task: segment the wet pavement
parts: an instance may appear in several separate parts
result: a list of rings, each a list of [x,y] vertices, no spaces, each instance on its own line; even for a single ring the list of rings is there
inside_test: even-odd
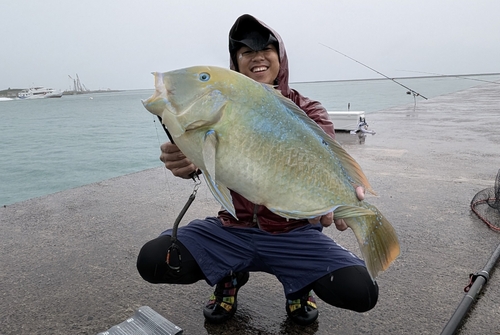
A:
[[[378,207],[393,224],[399,236],[402,253],[392,266],[377,278],[380,288],[379,302],[373,310],[362,314],[334,308],[318,300],[320,315],[317,322],[307,327],[296,326],[287,320],[281,283],[268,274],[252,273],[248,284],[242,288],[238,296],[239,308],[235,318],[222,326],[205,324],[201,309],[213,289],[202,281],[190,286],[149,284],[141,279],[135,268],[136,255],[143,244],[171,225],[192,191],[192,182],[174,178],[161,167],[14,204],[0,209],[0,334],[96,334],[127,319],[141,306],[148,306],[184,330],[187,334],[439,334],[463,298],[469,274],[482,269],[500,242],[500,234],[491,230],[470,211],[469,203],[477,192],[493,186],[500,162],[500,85],[489,84],[424,101],[367,115],[367,122],[377,134],[367,136],[361,144],[356,135],[339,134],[338,139],[363,168],[378,196],[367,196],[367,200]],[[500,334],[500,272],[493,274],[458,334]],[[219,207],[204,184],[182,223],[216,213]],[[329,227],[325,232],[344,246],[356,252],[358,248],[352,231],[341,232]]]

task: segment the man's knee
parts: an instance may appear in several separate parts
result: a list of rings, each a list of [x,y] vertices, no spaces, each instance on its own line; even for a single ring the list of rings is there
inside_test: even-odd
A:
[[[351,266],[337,270],[315,282],[313,288],[319,297],[326,302],[334,306],[351,310],[358,312],[365,312],[370,310],[376,305],[378,298],[378,284],[372,280],[365,267],[361,266]]]
[[[171,240],[170,236],[161,236],[144,244],[139,253],[137,260],[137,268],[139,273],[143,279],[151,283],[158,283],[162,282],[164,276],[166,253],[171,244]]]
[[[370,276],[366,268],[359,266],[349,268],[346,274],[351,278],[348,285],[351,295],[351,304],[350,309],[357,312],[365,312],[374,308],[378,300],[378,296],[379,292],[378,285]]]
[[[368,281],[354,293],[354,299],[352,309],[357,312],[366,312],[374,308],[377,303],[378,299],[378,284],[370,279],[369,283]]]
[[[172,236],[164,235],[146,243],[140,250],[137,261],[137,268],[139,273],[143,279],[151,283],[190,284],[205,278],[198,264],[185,246],[181,242],[177,240],[173,247],[171,237]],[[172,246],[172,251],[170,255],[170,266],[167,262],[167,253]],[[178,267],[174,268],[172,264],[172,255],[177,258],[176,263]]]

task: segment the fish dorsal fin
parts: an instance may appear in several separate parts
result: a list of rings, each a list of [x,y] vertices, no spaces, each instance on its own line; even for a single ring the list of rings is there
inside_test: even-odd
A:
[[[216,180],[215,162],[216,158],[217,138],[216,132],[213,130],[209,130],[205,135],[202,150],[203,157],[204,163],[208,173],[212,179]]]
[[[339,160],[351,182],[355,186],[362,185],[366,191],[376,195],[367,178],[359,165],[336,140],[332,139],[322,128],[291,100],[285,97],[277,90],[270,85],[262,84],[265,89],[271,93],[285,106],[287,110],[305,124],[320,138],[328,145]]]

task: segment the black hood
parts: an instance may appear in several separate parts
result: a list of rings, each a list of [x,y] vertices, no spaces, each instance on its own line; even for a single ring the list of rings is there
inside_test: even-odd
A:
[[[249,15],[243,15],[237,19],[237,20],[231,29],[229,36],[229,50],[231,55],[235,55],[237,50],[243,46],[247,46],[253,50],[258,51],[263,50],[268,44],[274,44],[278,51],[279,49],[279,45],[277,40],[270,30],[262,25],[257,19]]]
[[[290,89],[288,85],[288,61],[285,48],[281,38],[278,33],[268,26],[254,17],[248,14],[244,14],[237,19],[230,30],[229,37],[230,69],[240,71],[237,67],[236,52],[241,46],[245,45],[256,51],[262,50],[269,44],[274,44],[278,52],[280,64],[280,69],[276,81],[277,87],[286,97],[289,93]]]

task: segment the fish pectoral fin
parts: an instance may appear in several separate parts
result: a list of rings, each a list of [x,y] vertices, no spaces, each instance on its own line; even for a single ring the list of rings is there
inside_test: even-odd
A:
[[[372,205],[368,205],[375,215],[367,216],[350,217],[344,219],[347,225],[353,230],[359,245],[363,257],[369,273],[372,279],[375,279],[379,272],[386,270],[397,257],[400,253],[400,248],[397,236],[395,230],[386,218]]]
[[[217,184],[216,182],[206,170],[202,169],[203,175],[211,192],[216,199],[234,218],[238,219],[236,215],[234,206],[232,201],[232,197],[229,189],[225,185],[221,184]]]
[[[216,180],[216,174],[215,167],[216,155],[217,141],[218,143],[216,132],[213,130],[209,130],[205,135],[202,150],[204,163],[207,170],[209,176],[214,180]]]

